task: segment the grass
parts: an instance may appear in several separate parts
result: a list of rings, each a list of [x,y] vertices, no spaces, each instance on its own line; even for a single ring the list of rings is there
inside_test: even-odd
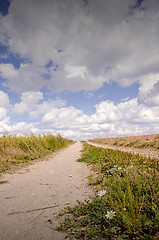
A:
[[[42,136],[40,135],[36,137],[35,135],[31,134],[25,134],[27,135],[19,136],[14,135],[16,136],[7,135],[3,137],[0,137],[0,173],[3,173],[7,171],[12,170],[20,166],[25,166],[29,164],[35,160],[40,158],[46,155],[50,154],[56,150],[64,147],[73,142],[73,141],[66,139],[65,139],[58,134],[57,136],[53,136],[52,134],[45,134]]]
[[[95,195],[85,202],[78,202],[74,208],[67,207],[61,214],[64,218],[57,230],[66,231],[68,239],[107,239],[116,240],[132,239],[136,240],[141,239],[151,239],[155,240],[159,239],[159,167],[157,159],[152,159],[142,156],[124,152],[118,150],[104,149],[94,147],[85,143],[82,157],[77,161],[85,162],[92,165],[97,174],[95,176],[97,177],[90,176],[89,178],[90,184],[96,187]]]
[[[141,149],[144,148],[149,148],[155,150],[159,150],[159,136],[153,136],[151,140],[151,137],[150,140],[148,135],[147,139],[145,135],[145,138],[141,139],[139,135],[138,139],[137,136],[134,141],[132,138],[133,137],[128,138],[124,137],[114,138],[104,138],[94,139],[90,141],[101,144],[105,144],[117,146],[130,147]]]

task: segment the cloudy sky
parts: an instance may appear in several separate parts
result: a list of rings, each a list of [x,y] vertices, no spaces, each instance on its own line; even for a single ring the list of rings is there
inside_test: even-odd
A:
[[[11,134],[22,134],[30,131],[36,134],[50,132],[55,134],[60,132],[62,136],[76,140],[85,140],[100,137],[109,137],[159,133],[159,4],[159,0],[28,0],[0,0],[0,135],[7,131]]]

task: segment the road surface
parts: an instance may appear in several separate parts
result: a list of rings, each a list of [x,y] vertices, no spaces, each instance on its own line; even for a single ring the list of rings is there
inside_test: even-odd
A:
[[[88,186],[88,182],[86,178],[90,173],[90,168],[83,163],[78,162],[75,160],[81,156],[82,144],[78,142],[66,148],[59,151],[52,156],[49,156],[47,161],[40,161],[23,169],[18,170],[13,174],[4,174],[0,180],[7,181],[9,183],[0,184],[0,240],[61,240],[65,239],[63,233],[56,231],[56,227],[59,220],[57,216],[64,207],[68,206],[72,206],[76,204],[76,200],[82,201],[88,198],[88,196],[93,194],[93,190]]]

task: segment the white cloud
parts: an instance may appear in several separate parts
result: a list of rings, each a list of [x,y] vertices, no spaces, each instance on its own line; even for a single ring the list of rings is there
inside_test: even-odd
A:
[[[10,134],[14,134],[18,135],[27,133],[31,133],[31,132],[35,134],[41,133],[40,132],[38,128],[36,128],[36,124],[32,123],[20,122],[18,122],[12,125],[6,125],[5,128],[8,132]]]
[[[9,102],[9,98],[7,94],[5,92],[1,91],[0,92],[0,132],[3,132],[4,131],[3,126],[6,126],[9,122],[10,119],[8,115],[7,117],[7,114],[9,110],[10,106]]]
[[[7,94],[5,92],[1,91],[0,92],[0,107],[8,108],[9,106],[9,98]]]
[[[9,79],[12,78],[16,78],[18,76],[18,72],[14,67],[12,64],[5,64],[1,63],[0,66],[0,72],[1,76]]]
[[[81,139],[85,139],[99,137],[106,137],[126,135],[131,135],[140,134],[151,133],[156,131],[156,125],[159,121],[159,107],[154,107],[150,109],[148,107],[139,104],[137,98],[128,101],[120,103],[116,105],[110,101],[104,101],[96,105],[96,113],[90,116],[86,115],[81,111],[72,107],[68,107],[57,109],[56,108],[46,114],[43,118],[42,123],[53,129],[58,132],[59,130],[66,138],[66,134],[76,140]]]
[[[99,0],[91,1],[85,6],[83,0],[79,1],[65,1],[51,0],[42,1],[30,0],[26,1],[18,0],[12,0],[9,10],[9,14],[1,18],[0,35],[0,40],[3,44],[7,43],[11,52],[17,53],[22,57],[30,59],[31,63],[24,67],[19,69],[15,69],[11,66],[3,64],[1,67],[3,76],[10,80],[6,85],[17,91],[39,90],[43,86],[62,91],[66,89],[71,91],[88,90],[93,90],[102,86],[104,82],[113,81],[125,86],[128,86],[137,81],[142,77],[151,74],[158,74],[159,50],[158,39],[159,37],[158,0],[151,0],[143,1],[141,7],[135,8],[130,8],[136,1],[128,0],[122,0],[118,1],[114,0],[108,1]],[[56,71],[51,68],[49,72],[50,76],[50,81],[44,81],[42,77],[42,73],[48,73],[44,66],[51,60],[53,63],[58,65]]]
[[[87,72],[86,67],[84,66],[71,66],[68,64],[66,64],[65,67],[65,71],[68,72],[68,75],[66,75],[66,79],[67,78],[79,77],[84,78],[84,76]]]
[[[0,108],[0,121],[1,125],[3,120],[4,121],[6,119],[6,115],[7,111],[5,108],[1,107]]]
[[[10,106],[8,96],[4,92],[0,92],[0,110],[1,114],[0,121],[12,131],[26,131],[31,130],[36,131],[44,129],[52,130],[55,133],[59,131],[65,135],[77,139],[92,138],[97,137],[121,135],[141,134],[147,132],[154,132],[158,130],[159,114],[159,70],[158,66],[159,58],[159,46],[158,42],[159,36],[159,0],[147,0],[143,1],[141,6],[135,8],[131,7],[137,1],[127,0],[113,0],[109,1],[99,0],[90,1],[85,5],[83,0],[76,1],[70,0],[39,1],[35,0],[12,0],[10,6],[8,15],[4,16],[0,15],[0,42],[8,47],[8,51],[18,58],[24,58],[26,63],[21,64],[19,68],[10,63],[0,63],[0,75],[3,79],[3,87],[6,87],[21,94],[21,100],[12,107],[13,110],[9,115],[8,110]],[[81,110],[71,106],[66,107],[66,103],[63,99],[45,100],[42,93],[42,89],[50,88],[53,93],[66,90],[73,91],[87,91],[99,89],[103,84],[113,81],[123,86],[129,86],[135,82],[139,84],[139,92],[137,97],[132,99],[127,98],[116,104],[112,101],[103,101],[95,105],[95,113],[89,116]],[[21,121],[18,124],[8,125],[10,116],[15,113],[20,115],[23,118],[22,114],[27,113],[30,118],[38,118],[37,123],[28,123]],[[52,65],[45,67],[47,63],[52,63]],[[6,54],[0,56],[6,58]]]
[[[40,116],[43,115],[48,114],[46,113],[53,111],[51,110],[57,107],[58,108],[64,107],[66,105],[66,101],[59,98],[57,98],[54,100],[44,101],[43,103],[39,104],[38,105],[36,109],[33,110],[35,111],[32,111],[29,113],[30,117],[34,117],[35,118]]]
[[[68,129],[77,128],[78,130],[77,122],[77,118],[84,114],[83,113],[82,111],[75,108],[71,106],[66,108],[62,108],[56,109],[58,108],[53,108],[50,112],[46,113],[43,117],[42,122],[46,124],[52,124],[50,125],[54,128],[61,129]]]
[[[59,108],[63,107],[66,105],[66,101],[61,99],[62,98],[55,98],[54,100],[43,101],[43,94],[43,93],[39,91],[33,92],[35,91],[30,91],[28,92],[22,92],[20,97],[21,99],[20,103],[16,103],[13,107],[13,112],[17,113],[18,114],[26,114],[30,116],[30,118],[37,118],[46,114],[52,111],[52,109],[57,108],[55,107]],[[41,104],[40,100],[42,100],[43,102]]]
[[[1,133],[6,129],[9,133],[16,134],[14,133],[22,134],[26,132],[41,133],[46,132],[50,132],[54,134],[60,132],[62,136],[78,140],[85,139],[85,140],[97,137],[107,137],[127,135],[135,135],[140,134],[155,133],[158,131],[159,113],[159,106],[150,107],[144,104],[140,104],[137,98],[116,104],[111,101],[103,101],[95,105],[96,112],[90,116],[86,115],[83,111],[72,106],[62,106],[66,103],[61,99],[57,99],[53,101],[45,101],[39,104],[38,101],[43,98],[42,92],[24,92],[21,97],[21,101],[19,104],[15,104],[14,109],[18,114],[27,113],[31,116],[29,123],[25,121],[20,121],[14,124],[10,124],[9,119],[7,116],[7,108],[1,107],[0,110],[0,117]],[[39,118],[36,121],[32,122],[33,117]]]
[[[47,85],[47,81],[46,79],[44,84],[44,78],[43,80],[42,75],[44,72],[44,68],[30,64],[22,64],[21,63],[20,68],[16,69],[12,64],[6,64],[2,63],[1,65],[0,63],[0,76],[4,78],[8,79],[8,81],[3,83],[3,85],[11,88],[12,90],[17,91],[34,91],[38,90],[44,86],[42,85]]]
[[[141,85],[139,89],[139,91],[138,100],[140,104],[143,104],[149,107],[158,106],[159,106],[159,74],[151,74],[146,77],[141,79]]]
[[[20,114],[27,113],[28,113],[38,107],[38,104],[39,100],[43,99],[43,93],[41,92],[36,92],[31,91],[27,92],[23,92],[21,95],[21,102],[14,105],[13,111],[15,111],[15,112]]]
[[[112,122],[114,125],[117,121],[118,124],[123,123],[136,124],[151,123],[159,121],[159,105],[158,107],[154,107],[150,109],[147,107],[138,103],[138,99],[134,98],[126,102],[122,102],[116,105],[112,102],[108,101],[101,102],[100,104],[96,105],[96,113],[97,114],[93,115],[93,119],[95,119],[99,123],[109,122],[108,123]]]

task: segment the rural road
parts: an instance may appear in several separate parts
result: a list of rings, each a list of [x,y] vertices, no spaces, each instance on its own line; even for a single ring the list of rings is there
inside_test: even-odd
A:
[[[47,161],[40,161],[23,169],[17,171],[13,174],[4,174],[1,179],[9,182],[0,185],[0,240],[64,240],[64,234],[55,230],[59,220],[57,217],[58,213],[67,206],[72,206],[76,204],[76,200],[82,201],[88,198],[88,196],[93,194],[93,190],[89,186],[86,178],[90,173],[90,168],[83,163],[76,162],[76,159],[80,157],[80,152],[82,149],[82,144],[78,142],[64,149],[60,150],[52,156],[49,156]]]

